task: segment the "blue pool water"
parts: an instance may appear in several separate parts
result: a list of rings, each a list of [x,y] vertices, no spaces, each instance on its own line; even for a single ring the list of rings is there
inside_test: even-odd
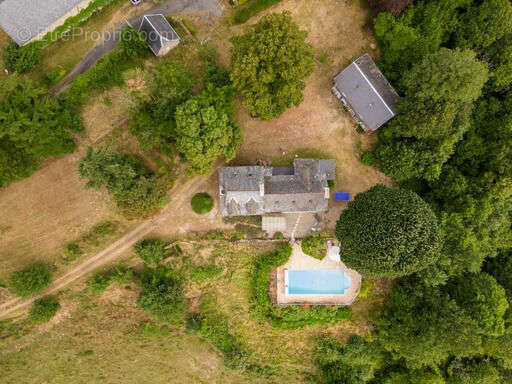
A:
[[[286,294],[344,294],[345,290],[351,287],[351,278],[345,274],[343,270],[286,270],[285,274]]]

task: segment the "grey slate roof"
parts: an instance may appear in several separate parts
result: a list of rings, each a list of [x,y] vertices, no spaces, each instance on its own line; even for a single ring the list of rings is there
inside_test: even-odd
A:
[[[234,216],[261,215],[267,213],[300,212],[318,212],[327,210],[329,197],[327,180],[334,180],[335,165],[333,160],[305,159],[295,159],[293,167],[268,167],[258,166],[224,167],[219,170],[219,191],[221,207],[221,216]]]
[[[20,45],[24,44],[31,40],[40,33],[46,31],[49,27],[76,7],[81,5],[84,9],[92,0],[5,0],[0,2],[0,28],[4,30],[14,41]]]
[[[179,36],[172,27],[167,20],[162,14],[155,14],[153,15],[144,15],[139,31],[144,33],[146,36],[147,42],[150,48],[155,55],[158,55],[164,44],[164,42],[169,41],[178,40]]]
[[[395,103],[398,95],[375,64],[370,55],[364,54],[341,72],[334,79],[334,86],[368,130],[373,131],[377,129],[396,115],[396,107]]]

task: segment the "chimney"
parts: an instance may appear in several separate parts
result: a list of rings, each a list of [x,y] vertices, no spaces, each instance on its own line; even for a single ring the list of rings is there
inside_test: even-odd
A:
[[[261,197],[263,197],[265,193],[264,188],[264,182],[261,182],[259,186],[260,194]]]
[[[324,197],[325,199],[329,199],[330,197],[330,188],[328,187],[324,187]]]

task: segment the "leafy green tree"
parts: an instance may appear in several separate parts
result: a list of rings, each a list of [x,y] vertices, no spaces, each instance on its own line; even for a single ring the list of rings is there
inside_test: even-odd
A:
[[[401,366],[387,368],[385,372],[379,375],[373,384],[445,384],[446,382],[442,374],[439,369],[424,368],[418,369],[408,369]]]
[[[485,335],[496,336],[500,336],[504,334],[505,330],[504,316],[509,306],[506,298],[505,289],[500,285],[496,281],[492,276],[484,273],[465,275],[450,283],[447,288],[459,306],[476,324],[475,331]]]
[[[6,186],[12,182],[20,180],[30,176],[38,167],[38,163],[36,157],[22,149],[16,148],[12,142],[8,139],[0,139],[0,187]]]
[[[488,0],[484,1],[473,1],[473,4],[466,10],[458,27],[456,35],[456,42],[458,46],[480,50],[491,45],[508,33],[512,33],[512,5],[509,0]]]
[[[399,190],[377,185],[371,189],[358,195],[342,213],[336,227],[336,234],[340,242],[342,260],[350,267],[369,277],[395,277],[402,276],[416,272],[435,262],[439,255],[440,236],[437,224],[437,218],[428,205],[416,193],[406,190]]]
[[[145,239],[135,244],[135,249],[136,255],[142,259],[145,265],[154,266],[158,265],[161,261],[165,259],[169,252],[166,249],[166,243],[159,239]]]
[[[485,51],[485,56],[488,57],[489,65],[491,71],[490,80],[490,85],[494,91],[503,91],[512,84],[512,34],[508,34],[490,46]]]
[[[398,103],[398,116],[390,122],[381,135],[382,141],[377,153],[380,164],[384,171],[399,180],[405,180],[416,177],[420,177],[435,181],[441,172],[441,167],[453,152],[455,145],[469,128],[473,103],[481,94],[482,89],[488,78],[488,72],[485,64],[476,59],[475,53],[468,51],[449,50],[442,48],[439,52],[425,56],[423,60],[412,68],[403,78],[405,95]]]
[[[441,46],[449,42],[454,31],[459,22],[460,10],[466,8],[473,0],[419,0],[407,8],[400,18],[395,18],[389,13],[380,13],[374,20],[375,35],[382,51],[379,65],[389,79],[400,89],[402,88],[400,79],[415,64],[421,61],[424,56],[437,52]]]
[[[166,61],[156,67],[150,85],[150,98],[143,98],[141,107],[134,113],[130,126],[130,132],[137,137],[142,148],[146,150],[153,148],[164,148],[174,140],[176,132],[176,123],[174,117],[177,106],[181,104],[188,99],[190,89],[194,83],[194,79],[190,70],[179,64],[170,61]]]
[[[511,302],[512,300],[512,253],[509,249],[507,252],[503,252],[497,257],[490,260],[486,263],[485,270],[496,279],[499,284],[505,289],[507,296]]]
[[[19,47],[16,43],[11,43],[4,48],[2,57],[5,68],[12,72],[22,73],[27,72],[35,68],[40,63],[42,56],[42,47],[36,43],[32,43],[22,47]]]
[[[502,383],[501,375],[495,364],[487,359],[475,359],[471,360],[465,359],[457,359],[450,363],[447,369],[448,375],[447,384],[498,384]]]
[[[366,341],[359,336],[352,336],[345,345],[339,343],[336,339],[329,337],[320,340],[315,351],[315,361],[324,383],[333,384],[354,384],[365,383],[371,380],[374,376],[376,371],[384,365],[386,355],[378,343]]]
[[[429,183],[431,197],[439,208],[441,226],[444,236],[444,243],[440,261],[442,268],[449,275],[459,275],[467,272],[478,273],[484,259],[495,257],[500,249],[508,249],[512,244],[512,234],[510,230],[511,207],[509,201],[511,194],[512,168],[510,164],[512,143],[512,98],[508,97],[503,100],[491,97],[480,101],[475,109],[471,127],[457,147],[453,156],[444,167],[439,180]]]
[[[142,291],[136,303],[143,309],[152,313],[159,318],[178,324],[184,320],[185,306],[185,301],[182,284],[175,272],[163,266],[155,268],[145,268],[140,279]]]
[[[215,159],[222,157],[228,161],[233,159],[241,142],[241,136],[239,128],[230,120],[224,103],[218,103],[219,98],[210,98],[207,90],[201,95],[190,99],[176,109],[176,147],[185,160],[189,163],[188,173],[203,175],[212,170]]]
[[[123,30],[119,44],[121,50],[126,58],[130,58],[150,56],[151,52],[145,39],[143,35],[136,30],[130,27],[128,27]]]
[[[46,89],[40,87],[29,81],[24,81],[13,78],[9,78],[0,88],[0,138],[8,138],[17,147],[38,157],[45,157],[56,156],[73,151],[75,146],[69,134],[69,130],[73,129],[73,123],[71,117],[57,100],[46,97]]]
[[[29,319],[35,322],[46,322],[52,319],[61,307],[59,303],[57,298],[53,296],[46,296],[39,299],[34,302],[29,312]]]
[[[471,51],[450,50],[442,47],[438,52],[427,56],[404,76],[403,82],[405,91],[404,98],[400,100],[398,105],[399,113],[397,119],[393,119],[393,130],[403,137],[414,137],[422,139],[430,139],[443,137],[457,133],[458,125],[454,125],[458,115],[465,105],[470,105],[480,97],[483,86],[488,79],[488,73],[485,63],[479,62],[476,58],[476,54]]]
[[[417,279],[408,278],[395,284],[387,305],[378,321],[378,338],[381,345],[397,359],[404,359],[408,366],[412,368],[420,368],[424,366],[435,366],[446,361],[451,356],[471,356],[481,351],[483,337],[475,332],[475,324],[450,296],[448,292],[437,287],[428,287],[421,285]]]
[[[23,269],[12,274],[9,279],[9,286],[16,295],[23,297],[27,297],[41,292],[48,287],[51,281],[51,275],[48,265],[41,263],[34,263]]]
[[[98,190],[105,188],[126,215],[149,215],[162,203],[165,196],[165,188],[156,178],[149,169],[147,169],[137,157],[131,155],[115,153],[111,147],[105,146],[95,151],[89,147],[87,153],[79,162],[79,173],[81,178],[88,179],[87,187]]]
[[[231,77],[234,87],[241,93],[243,101],[252,114],[256,114],[263,119],[268,120],[279,116],[288,108],[293,105],[298,105],[303,101],[304,79],[314,71],[314,55],[313,48],[305,41],[307,33],[301,30],[293,21],[289,12],[284,12],[280,14],[270,14],[265,16],[245,33],[232,39],[231,60],[232,68]]]

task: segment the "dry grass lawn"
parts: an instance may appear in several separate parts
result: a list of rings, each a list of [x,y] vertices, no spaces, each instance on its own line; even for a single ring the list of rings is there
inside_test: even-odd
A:
[[[345,341],[351,334],[367,333],[372,314],[382,301],[379,293],[387,287],[380,282],[371,298],[357,300],[353,307],[352,320],[343,321],[336,325],[307,328],[300,330],[284,330],[273,328],[264,321],[253,318],[249,311],[251,293],[249,285],[253,258],[261,253],[270,251],[275,245],[263,244],[243,245],[226,242],[197,241],[191,244],[182,244],[183,256],[170,256],[169,263],[176,268],[192,268],[199,265],[214,265],[222,267],[222,273],[212,279],[197,283],[186,281],[187,308],[194,312],[205,297],[213,297],[217,304],[216,310],[226,318],[230,331],[250,351],[250,362],[273,367],[275,374],[269,377],[229,369],[224,366],[222,356],[213,346],[203,340],[195,333],[187,333],[183,328],[171,329],[170,334],[153,337],[144,334],[141,328],[146,323],[161,325],[134,304],[139,290],[133,283],[128,288],[111,286],[101,295],[93,296],[82,288],[59,295],[63,309],[50,323],[39,326],[28,326],[22,333],[10,332],[0,326],[0,347],[3,353],[0,357],[0,367],[5,383],[25,382],[30,383],[50,382],[131,383],[149,382],[156,383],[310,383],[315,374],[312,355],[318,336],[329,334]]]
[[[244,143],[234,163],[252,164],[258,158],[270,159],[276,164],[292,161],[295,155],[330,157],[337,159],[337,184],[335,189],[358,193],[377,183],[389,183],[388,179],[375,168],[365,166],[359,162],[360,152],[375,142],[376,136],[360,135],[355,132],[355,124],[330,91],[332,77],[354,58],[364,52],[376,55],[370,29],[367,25],[368,14],[357,1],[331,0],[285,0],[266,12],[290,10],[301,27],[309,31],[309,38],[319,58],[315,72],[308,80],[303,103],[290,109],[279,118],[268,122],[252,119],[242,107],[236,118],[243,129]],[[76,164],[86,146],[104,138],[118,140],[121,148],[139,153],[135,140],[118,124],[125,121],[131,104],[129,94],[144,81],[144,75],[133,72],[133,81],[121,89],[117,88],[92,98],[83,113],[86,129],[77,139],[80,148],[78,152],[47,163],[33,177],[0,190],[0,210],[4,213],[0,231],[0,279],[5,278],[10,272],[35,260],[52,261],[60,257],[64,246],[99,222],[112,218],[122,221],[115,212],[113,204],[106,194],[84,189],[84,182],[78,180]],[[217,228],[226,229],[233,226],[224,224],[218,215],[218,202],[209,214],[201,216],[194,213],[188,203],[161,225],[155,234],[165,236],[182,235],[189,231],[205,231]],[[220,53],[221,59],[227,66],[229,59],[229,36],[233,33],[241,33],[246,26],[229,27],[221,22],[215,28],[208,28],[195,18],[194,25],[198,27],[200,41],[209,37]],[[91,21],[109,29],[123,14],[124,6],[119,9],[108,10]],[[217,197],[217,179],[214,173],[202,181],[197,191],[189,191],[188,200],[196,192],[207,192]],[[194,66],[200,65],[187,51],[194,51],[194,44],[188,43],[169,54],[171,58],[179,57]],[[326,222],[332,227],[346,203],[332,203]],[[67,49],[55,49],[55,55],[59,55]],[[148,66],[159,60],[150,59]],[[54,62],[63,62],[55,56]],[[255,17],[249,23],[257,22]]]

